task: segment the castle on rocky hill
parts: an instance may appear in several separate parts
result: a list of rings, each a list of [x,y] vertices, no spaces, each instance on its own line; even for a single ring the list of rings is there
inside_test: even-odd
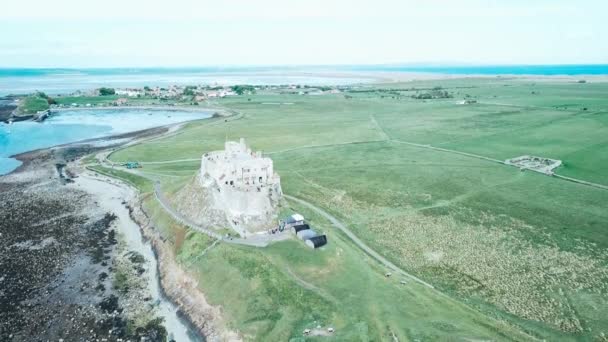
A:
[[[227,141],[224,150],[206,153],[202,156],[199,180],[203,189],[209,191],[213,199],[212,204],[214,208],[224,211],[229,224],[242,235],[253,231],[264,230],[276,225],[277,207],[282,195],[279,176],[274,172],[272,159],[263,156],[261,152],[253,152],[246,144],[242,137],[239,142]]]

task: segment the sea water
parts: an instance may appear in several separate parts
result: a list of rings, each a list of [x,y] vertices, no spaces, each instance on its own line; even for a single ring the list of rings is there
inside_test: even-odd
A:
[[[251,68],[136,68],[126,69],[122,68],[114,69],[0,69],[0,96],[5,96],[11,94],[24,94],[42,91],[48,94],[68,94],[77,91],[89,91],[102,87],[111,87],[120,88],[153,86],[167,87],[171,85],[196,85],[227,86],[240,84],[267,85],[301,84],[314,85],[336,85],[372,82],[374,78],[365,77],[354,75],[330,75],[337,70],[304,69],[280,67],[273,68],[253,67]]]
[[[608,64],[569,64],[567,65],[451,65],[367,65],[344,67],[352,71],[379,72],[429,73],[451,75],[525,75],[548,76],[559,76],[563,75],[567,76],[586,75],[608,75]]]
[[[123,88],[130,87],[184,85],[228,85],[243,84],[266,85],[301,84],[314,85],[345,85],[378,81],[373,75],[362,75],[361,73],[387,72],[428,73],[462,75],[608,75],[608,64],[549,65],[392,65],[352,65],[306,66],[230,67],[165,68],[99,68],[77,69],[39,69],[17,68],[12,69],[0,68],[0,95],[32,93],[38,90],[51,94],[67,94],[78,90],[87,91],[101,87],[114,87]]]
[[[131,109],[93,109],[89,110],[82,110],[62,111],[53,113],[48,119],[41,123],[29,121],[17,122],[10,124],[0,123],[0,175],[8,173],[19,166],[21,162],[9,157],[16,154],[43,148],[89,139],[124,133],[181,122],[211,117],[211,113],[203,110],[199,112],[183,111]]]

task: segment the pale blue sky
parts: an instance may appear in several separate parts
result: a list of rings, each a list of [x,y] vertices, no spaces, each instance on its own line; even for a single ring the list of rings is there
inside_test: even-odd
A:
[[[169,1],[107,0],[96,1],[84,0],[3,0],[0,11],[0,67],[111,67],[330,64],[429,63],[454,64],[541,64],[608,63],[608,0],[485,0],[308,0],[304,1],[272,0],[173,0]]]

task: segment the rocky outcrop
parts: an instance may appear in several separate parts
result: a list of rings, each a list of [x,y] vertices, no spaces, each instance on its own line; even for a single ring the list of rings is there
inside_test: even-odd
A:
[[[5,98],[0,97],[0,122],[8,122],[11,118],[13,113],[17,107],[15,103],[13,98],[7,97],[3,97]]]
[[[218,191],[218,188],[203,188],[200,184],[200,177],[197,173],[197,176],[193,177],[188,183],[173,196],[171,196],[170,200],[177,211],[193,222],[202,227],[207,228],[222,228],[229,227],[230,224],[222,208],[214,205],[214,203],[212,191]]]
[[[199,173],[194,177],[182,188],[169,198],[174,208],[185,217],[199,226],[210,229],[233,228],[240,234],[247,234],[251,232],[266,230],[277,225],[278,207],[281,196],[281,189],[279,184],[270,189],[264,189],[264,192],[250,191],[243,191],[224,185],[220,185],[209,177],[202,177]]]

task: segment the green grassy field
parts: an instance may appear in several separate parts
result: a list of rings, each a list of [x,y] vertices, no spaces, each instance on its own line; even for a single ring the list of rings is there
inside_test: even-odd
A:
[[[313,252],[301,242],[294,240],[276,244],[264,250],[220,244],[210,250],[201,258],[199,254],[211,244],[207,235],[185,230],[158,209],[153,201],[148,201],[148,209],[156,213],[155,221],[162,234],[173,242],[178,261],[196,277],[209,302],[214,305],[221,305],[231,328],[242,332],[248,340],[271,341],[300,340],[304,329],[313,329],[320,325],[325,331],[329,327],[336,329],[329,339],[344,341],[362,341],[391,339],[408,340],[443,339],[446,335],[458,339],[491,339],[526,340],[530,338],[509,326],[502,318],[490,319],[479,312],[413,281],[396,276],[389,278],[385,277],[386,270],[352,246],[349,240],[333,232],[326,221],[303,208],[293,208],[305,214],[317,229],[326,231],[332,243],[323,249]]]
[[[139,190],[144,193],[151,192],[153,188],[152,183],[148,179],[116,168],[109,168],[98,165],[92,165],[87,167],[91,170],[107,176],[117,178],[122,180],[128,183]]]
[[[305,314],[318,311],[320,320],[342,327],[339,331],[364,331],[341,339],[388,339],[393,332],[402,340],[448,338],[455,330],[457,336],[475,338],[508,336],[519,339],[512,327],[549,340],[601,338],[608,330],[608,235],[605,231],[608,223],[608,191],[573,183],[466,156],[407,145],[402,142],[420,143],[481,155],[501,160],[529,153],[563,160],[565,165],[555,172],[608,186],[608,100],[603,96],[608,90],[608,83],[543,82],[499,78],[428,81],[363,87],[345,95],[304,96],[264,93],[218,100],[217,104],[244,114],[241,120],[191,123],[180,134],[120,150],[112,155],[113,160],[165,161],[199,158],[203,152],[220,149],[226,138],[245,137],[254,149],[260,149],[273,158],[285,192],[321,206],[348,224],[360,238],[396,264],[430,282],[451,298],[413,287],[406,290],[397,284],[386,284],[381,269],[318,218],[313,221],[331,234],[329,247],[313,255],[293,242],[281,243],[260,252],[220,245],[203,259],[184,265],[201,276],[200,286],[215,304],[223,304],[235,327],[263,339],[295,337],[314,318]],[[172,181],[173,189],[186,181],[198,170],[198,161],[146,165],[142,170]],[[280,298],[291,298],[296,308],[276,315],[253,317],[257,305],[263,308],[285,304],[268,292],[276,283],[264,278],[266,273],[286,290]],[[418,101],[410,97],[423,89],[440,86],[455,98]],[[342,305],[315,299],[299,302],[311,288],[309,284]],[[339,249],[345,261],[329,267]],[[465,97],[478,101],[466,106],[457,103]],[[431,316],[439,318],[437,328],[431,327]],[[226,291],[226,283],[232,281],[235,291]],[[319,274],[331,269],[326,279]],[[271,105],[267,103],[294,103],[289,105]],[[347,298],[339,290],[355,295]],[[456,300],[476,309],[471,311]]]
[[[45,110],[49,108],[49,105],[46,99],[37,95],[32,95],[26,97],[22,99],[18,107],[18,112],[21,114],[35,114],[36,112]]]
[[[175,99],[156,99],[150,96],[134,97],[128,97],[117,95],[107,95],[103,96],[59,96],[53,98],[57,104],[70,106],[74,104],[80,106],[84,106],[88,104],[95,106],[111,106],[118,98],[127,98],[127,105],[136,106],[163,105],[191,105],[193,102],[189,100]]]

